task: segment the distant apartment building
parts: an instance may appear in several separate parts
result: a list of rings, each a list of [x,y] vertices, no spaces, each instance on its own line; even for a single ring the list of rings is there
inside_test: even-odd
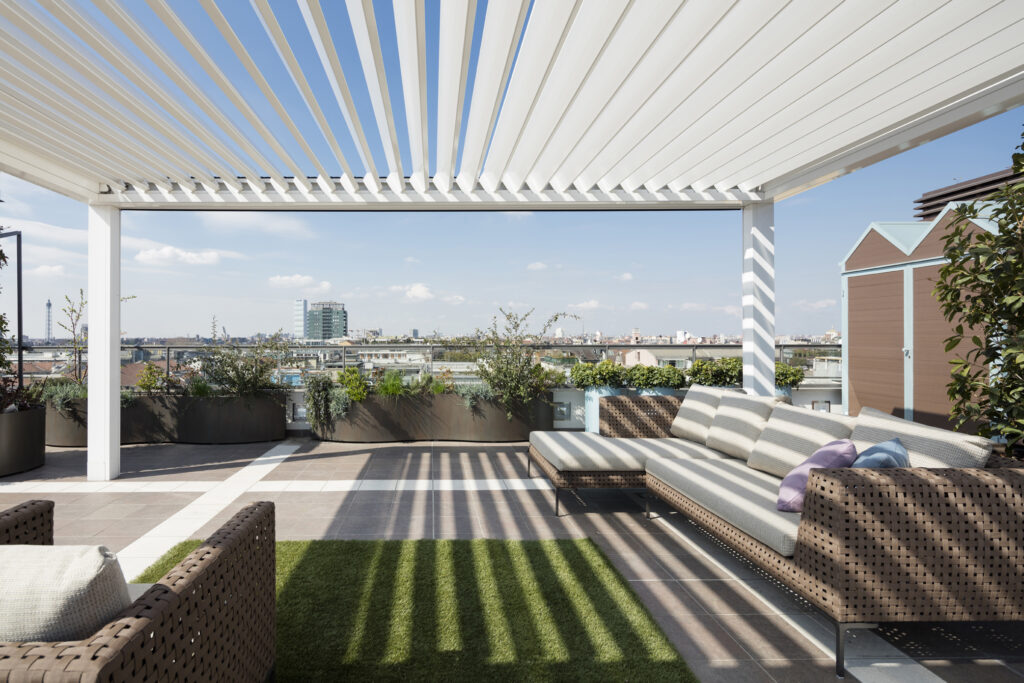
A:
[[[306,314],[305,337],[311,340],[323,340],[339,338],[348,336],[348,319],[344,304],[336,302],[318,302],[310,304]]]
[[[306,327],[308,308],[308,301],[305,299],[295,299],[293,307],[293,338],[298,339],[303,339],[306,335]]]

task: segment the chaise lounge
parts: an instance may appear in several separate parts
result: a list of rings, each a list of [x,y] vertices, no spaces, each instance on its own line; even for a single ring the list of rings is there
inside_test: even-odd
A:
[[[843,676],[845,632],[852,628],[873,628],[877,622],[926,621],[1024,621],[1024,470],[1019,462],[993,456],[989,440],[921,425],[865,408],[857,418],[812,411],[733,391],[694,385],[683,398],[624,396],[601,399],[600,435],[576,432],[533,432],[530,437],[529,457],[554,484],[556,516],[561,489],[625,487],[642,487],[714,535],[828,616],[836,625],[836,672]],[[782,477],[828,442],[850,438],[858,451],[897,437],[909,451],[911,467],[884,469],[839,468],[810,470],[802,512],[780,512],[776,507]]]
[[[200,546],[112,620],[82,640],[63,642],[0,642],[0,681],[59,681],[66,682],[170,680],[193,681],[265,681],[271,676],[275,657],[275,519],[273,502],[260,502],[245,507]],[[33,500],[0,513],[0,545],[53,545],[53,501]]]

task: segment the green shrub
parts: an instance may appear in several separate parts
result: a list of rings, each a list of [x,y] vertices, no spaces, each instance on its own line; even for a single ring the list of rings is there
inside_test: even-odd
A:
[[[134,404],[135,400],[135,394],[130,390],[121,390],[120,395],[120,406],[123,408],[128,407]]]
[[[656,366],[636,365],[627,370],[627,382],[628,386],[638,389],[666,388],[675,389],[685,385],[685,374],[679,369],[673,366]]]
[[[596,364],[582,363],[575,364],[570,371],[570,376],[575,386],[582,388],[601,386],[620,387],[626,386],[628,375],[628,371],[624,366],[618,365],[609,359]]]
[[[185,383],[184,387],[186,395],[203,398],[213,396],[215,392],[207,380],[200,375],[196,375],[188,379]]]
[[[493,390],[485,384],[460,384],[455,386],[455,393],[462,398],[467,409],[474,409],[480,401],[495,399],[495,394]]]
[[[434,382],[434,377],[429,373],[425,372],[421,372],[412,378],[408,386],[409,395],[423,395],[433,392]]]
[[[349,367],[337,373],[338,382],[345,390],[350,401],[359,402],[365,400],[369,392],[369,384],[365,377],[361,374],[358,368],[353,367]]]
[[[225,346],[210,347],[207,351],[208,355],[202,360],[202,373],[209,383],[230,395],[247,396],[271,394],[275,395],[281,393],[284,388],[274,381],[274,373],[281,357],[287,352],[287,348],[278,333],[272,337],[261,341],[251,348],[244,348]]]
[[[795,388],[804,380],[805,374],[802,368],[792,366],[784,363],[776,362],[775,367],[775,381],[776,387],[783,388]]]
[[[151,394],[163,388],[165,374],[157,365],[151,362],[147,362],[140,373],[136,383],[136,387],[147,394]]]
[[[410,392],[405,383],[403,374],[397,370],[387,370],[374,388],[376,394],[383,397],[393,398],[397,398],[408,395]]]
[[[346,389],[333,383],[328,375],[320,374],[306,375],[305,382],[306,392],[305,401],[307,420],[313,429],[319,431],[324,431],[332,425],[336,419],[345,417],[351,405],[351,400]]]
[[[452,371],[446,367],[443,371],[434,376],[431,391],[436,395],[448,393],[454,393],[455,387]]]
[[[87,386],[64,377],[47,378],[47,379],[31,386],[28,393],[31,400],[43,404],[48,403],[61,412],[66,412],[72,400],[87,398]]]
[[[713,360],[709,359],[700,359],[694,362],[687,374],[690,383],[708,386],[733,386],[742,385],[743,369],[743,363],[742,358],[732,357]]]

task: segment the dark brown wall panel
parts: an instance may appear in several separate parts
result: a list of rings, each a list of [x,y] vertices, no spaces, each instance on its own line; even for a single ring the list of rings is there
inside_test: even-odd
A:
[[[850,404],[848,408],[850,415],[857,415],[863,405],[901,416],[903,412],[903,271],[848,277],[848,331]]]
[[[845,262],[845,271],[896,264],[909,260],[906,254],[874,230],[871,230]]]
[[[938,302],[932,294],[938,273],[939,265],[914,269],[914,421],[946,428],[950,427],[948,416],[950,406],[945,389],[950,376],[949,360],[955,355],[944,351],[944,339],[951,334],[951,324],[944,319]]]

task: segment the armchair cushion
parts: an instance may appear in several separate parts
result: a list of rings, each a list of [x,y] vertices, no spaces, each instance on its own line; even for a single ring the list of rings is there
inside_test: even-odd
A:
[[[863,408],[857,418],[851,437],[859,453],[875,445],[898,437],[909,453],[911,467],[941,468],[952,467],[984,468],[992,451],[992,442],[986,438],[928,426],[892,416],[869,408]]]
[[[94,633],[131,604],[126,583],[116,556],[104,546],[55,546],[9,545],[0,547],[0,630],[0,642],[80,640]]]

